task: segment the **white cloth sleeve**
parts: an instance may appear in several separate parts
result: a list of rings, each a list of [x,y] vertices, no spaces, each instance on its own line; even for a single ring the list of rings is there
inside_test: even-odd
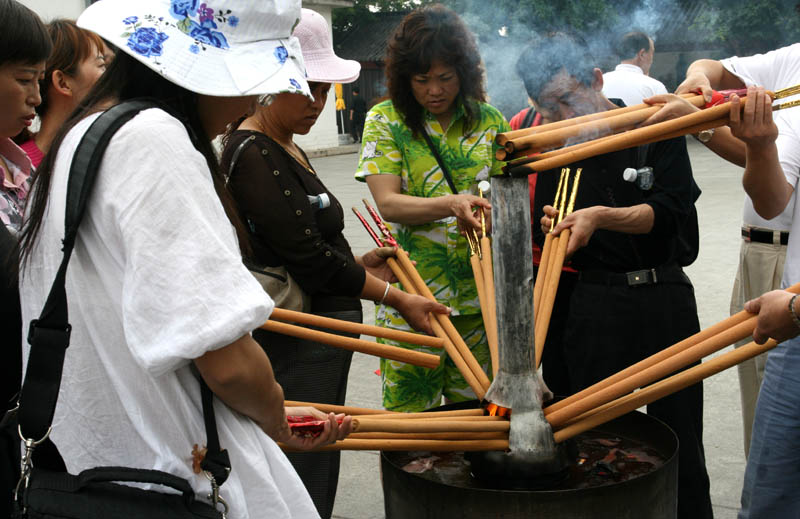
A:
[[[235,235],[214,190],[207,164],[201,154],[194,149],[182,124],[161,110],[149,110],[140,114],[121,129],[111,142],[101,166],[101,176],[118,173],[109,195],[114,206],[125,252],[122,307],[125,338],[137,362],[154,375],[171,371],[208,351],[226,346],[265,322],[273,308],[273,303],[242,263]]]

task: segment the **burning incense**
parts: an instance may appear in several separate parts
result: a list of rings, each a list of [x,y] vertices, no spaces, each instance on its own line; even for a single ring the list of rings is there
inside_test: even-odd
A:
[[[383,418],[402,419],[424,419],[445,418],[454,417],[458,419],[463,419],[466,417],[473,419],[480,417],[484,417],[484,413],[482,409],[468,409],[444,411],[438,411],[399,413],[388,413],[376,415],[373,413],[351,413],[354,417],[365,418],[359,415],[368,414],[370,418],[383,419]]]
[[[550,232],[545,237],[545,241],[542,250],[542,254],[540,260],[540,264],[534,286],[534,313],[540,304],[543,285],[543,280],[546,279],[547,268],[550,257],[553,237],[552,232],[555,226],[554,218],[551,222]],[[559,203],[560,194],[567,169],[562,168],[553,204],[553,208],[558,207]]]
[[[545,415],[548,416],[552,413],[585,398],[655,365],[677,354],[713,337],[750,319],[753,315],[743,310],[734,315],[679,342],[583,390],[563,400],[553,404],[544,409]],[[800,282],[785,290],[795,293],[800,293]]]
[[[472,353],[459,334],[448,317],[442,314],[434,314],[435,319],[444,330],[449,338],[455,346],[461,357],[466,363],[469,369],[478,381],[482,390],[478,397],[481,398],[490,384],[489,380]],[[436,300],[432,293],[419,274],[408,256],[407,252],[400,247],[397,251],[397,257],[399,263],[414,285],[419,294],[427,298],[432,301]],[[448,346],[445,341],[445,348]]]
[[[538,160],[513,168],[516,173],[545,171],[556,168],[591,157],[640,145],[646,142],[656,142],[679,133],[685,135],[700,125],[714,121],[723,120],[727,122],[730,111],[730,103],[728,102],[688,115],[667,121],[631,130],[583,147],[560,153],[547,159]],[[743,98],[741,106],[745,106],[747,98]]]
[[[534,305],[534,323],[538,329],[542,301],[547,290],[548,280],[553,273],[553,269],[555,265],[555,255],[552,251],[558,250],[561,240],[561,236],[554,236],[551,240],[551,251],[548,257],[548,262],[545,269],[546,274],[542,281],[542,292],[539,298],[540,305]],[[570,173],[570,169],[566,167],[563,186],[559,182],[559,188],[562,189],[559,206],[553,206],[558,210],[558,214],[554,217],[551,223],[551,230],[565,217],[567,195]],[[557,275],[560,276],[560,267]]]
[[[617,400],[614,405],[604,410],[556,431],[554,435],[557,443],[563,441],[627,413],[699,382],[706,378],[765,352],[777,346],[777,342],[771,339],[761,346],[752,342],[663,380]]]
[[[652,106],[642,102],[641,104],[628,106],[614,109],[602,112],[598,112],[560,121],[502,133],[499,133],[496,138],[496,143],[503,148],[507,142],[521,137],[534,134],[558,129],[574,125],[611,117],[652,107]],[[687,93],[680,96],[688,99],[699,96],[693,93]]]
[[[293,322],[321,328],[326,328],[342,332],[379,337],[426,347],[439,348],[443,347],[442,339],[435,337],[370,325],[319,316],[312,314],[293,311],[279,308],[275,308],[269,319],[273,320]]]
[[[375,342],[343,336],[269,320],[260,327],[266,330],[303,339],[327,344],[331,346],[407,363],[431,369],[438,367],[441,360],[439,356],[424,353],[404,348],[381,344]]]
[[[539,367],[549,326],[555,299],[557,295],[558,287],[569,241],[571,231],[568,227],[557,238],[557,247],[552,264],[548,267],[550,271],[542,298],[542,309],[540,315],[540,320],[535,321],[535,368]],[[582,168],[578,168],[573,183],[568,206],[564,212],[563,209],[566,196],[566,184],[562,200],[562,214],[566,216],[572,213],[579,185]]]
[[[404,413],[390,411],[349,406],[319,403],[314,403],[301,401],[285,400],[284,405],[288,407],[313,407],[323,412],[328,413],[332,412],[336,414],[359,415],[369,415],[373,416],[390,415],[403,415]]]
[[[660,110],[663,106],[651,106],[642,109],[599,119],[548,131],[541,131],[506,142],[505,148],[508,153],[522,152],[531,153],[561,147],[568,143],[578,140],[590,140],[632,129]],[[692,104],[699,107],[704,106],[706,102],[703,96],[696,95],[686,99]]]
[[[436,452],[457,451],[499,451],[508,450],[509,440],[403,440],[387,439],[373,440],[348,438],[315,450],[315,452],[327,451],[350,450],[385,451],[432,451]],[[279,442],[280,447],[286,452],[295,452],[292,448]]]
[[[395,247],[399,247],[397,242],[391,233],[386,225],[378,214],[376,210],[372,207],[366,199],[361,199],[367,210],[373,219],[376,225],[384,236],[384,242],[389,245]]]
[[[347,439],[352,439],[379,440],[384,439],[407,440],[508,440],[508,433],[500,432],[454,432],[432,433],[399,433],[377,432],[369,432],[365,433],[351,433]]]
[[[484,315],[484,326],[487,336],[487,340],[489,348],[493,376],[496,376],[499,365],[499,354],[497,324],[497,315],[492,257],[491,242],[486,232],[486,224],[484,208],[481,206],[481,217],[482,237],[480,243],[480,248],[482,252],[480,259],[480,265],[481,275],[484,286],[484,298],[487,309],[488,319]],[[479,188],[479,196],[484,199],[483,189]]]
[[[456,432],[508,432],[511,423],[507,420],[495,421],[458,420],[395,420],[389,419],[373,420],[369,418],[352,418],[352,432],[378,432],[401,433],[433,433]]]
[[[361,222],[364,227],[368,233],[373,239],[376,243],[378,247],[384,246],[377,234],[368,223],[366,220],[355,207],[351,207],[353,212]]]
[[[753,315],[747,320],[689,348],[629,377],[558,410],[547,414],[546,417],[553,427],[563,426],[566,422],[584,413],[649,384],[681,369],[715,352],[751,335],[755,329],[757,316]]]

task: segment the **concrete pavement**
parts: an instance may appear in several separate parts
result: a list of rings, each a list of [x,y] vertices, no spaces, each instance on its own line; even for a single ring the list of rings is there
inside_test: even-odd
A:
[[[728,316],[729,299],[738,259],[742,202],[741,169],[720,159],[692,139],[687,139],[696,181],[704,192],[697,204],[700,222],[700,253],[698,259],[686,270],[694,283],[702,328],[706,328]],[[736,518],[745,463],[743,451],[737,371],[733,368],[705,381],[704,439],[715,515],[718,519]],[[340,519],[379,519],[384,517],[378,453],[373,452],[343,452],[339,485],[333,517]],[[344,206],[346,217],[345,234],[356,254],[369,250],[373,245],[357,219],[349,210],[351,206],[362,207],[361,199],[370,197],[366,185],[352,180],[358,156],[353,153],[311,159],[323,180]],[[350,373],[347,400],[348,405],[379,408],[381,389],[377,358],[355,353]],[[374,305],[364,302],[365,321],[371,322],[374,317]]]

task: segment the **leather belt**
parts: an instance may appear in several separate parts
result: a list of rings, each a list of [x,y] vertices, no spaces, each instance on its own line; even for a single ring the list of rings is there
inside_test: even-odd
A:
[[[613,285],[626,285],[630,287],[649,285],[670,283],[691,284],[690,280],[680,267],[672,265],[621,273],[605,271],[583,271],[579,272],[579,280],[584,282],[591,283]]]
[[[789,232],[785,231],[778,231],[764,230],[752,228],[742,228],[741,233],[742,237],[747,241],[762,243],[773,244],[787,245],[789,238]]]

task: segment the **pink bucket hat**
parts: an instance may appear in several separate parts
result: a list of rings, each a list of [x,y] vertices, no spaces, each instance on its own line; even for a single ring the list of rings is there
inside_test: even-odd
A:
[[[306,69],[306,80],[310,82],[337,83],[351,83],[358,78],[361,66],[358,62],[351,60],[345,60],[339,57],[334,53],[330,29],[324,17],[315,11],[303,8],[300,22],[292,34],[299,40]]]

